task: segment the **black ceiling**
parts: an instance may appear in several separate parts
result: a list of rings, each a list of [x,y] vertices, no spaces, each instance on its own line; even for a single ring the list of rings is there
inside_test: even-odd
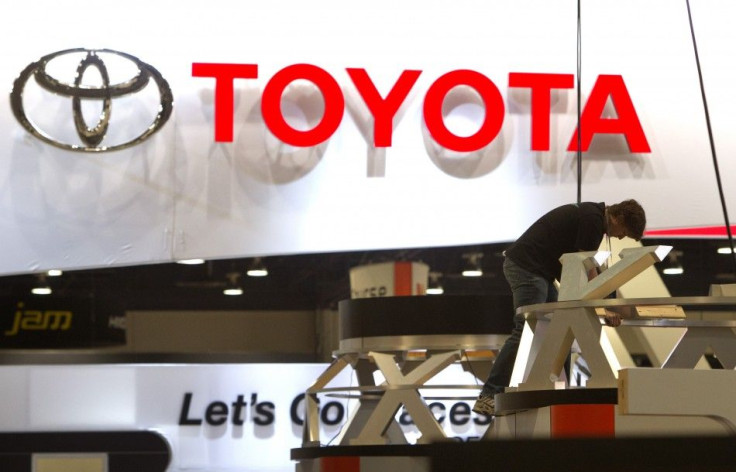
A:
[[[502,258],[501,254],[507,243],[469,246],[385,250],[264,257],[263,261],[270,271],[267,277],[247,277],[244,272],[253,262],[252,258],[207,261],[203,265],[162,264],[69,271],[60,276],[46,278],[53,290],[53,297],[94,297],[98,306],[107,306],[115,311],[136,310],[290,310],[335,309],[339,301],[350,297],[349,273],[351,268],[365,264],[390,261],[421,261],[429,265],[430,271],[442,274],[441,281],[446,294],[510,294],[501,270]],[[716,249],[728,244],[723,240],[681,239],[676,240],[644,239],[644,245],[666,244],[683,253],[679,258],[686,272],[679,276],[662,276],[673,296],[707,295],[710,284],[736,282],[733,256],[717,254]],[[39,278],[34,274],[0,277],[0,297],[26,297]],[[481,277],[471,278],[460,276],[468,254],[483,253],[480,261],[485,274]],[[244,292],[241,296],[223,296],[229,273],[237,273]],[[656,264],[660,272],[668,263]]]
[[[496,293],[508,290],[500,273],[502,259],[500,254],[506,244],[455,247],[404,249],[263,257],[262,261],[268,267],[268,277],[247,277],[245,272],[253,262],[253,258],[212,260],[200,265],[187,265],[172,263],[72,271],[65,271],[61,277],[46,277],[55,297],[69,297],[90,296],[124,306],[126,310],[290,310],[335,308],[340,300],[350,298],[349,272],[351,268],[372,263],[392,261],[422,261],[429,265],[430,270],[442,273],[442,283],[448,293],[464,294]],[[26,297],[38,280],[37,274],[0,277],[0,296]],[[466,260],[462,254],[482,253],[481,263],[485,271],[484,276],[472,279],[459,275]],[[224,296],[223,291],[232,273],[236,273],[244,292],[242,296]]]

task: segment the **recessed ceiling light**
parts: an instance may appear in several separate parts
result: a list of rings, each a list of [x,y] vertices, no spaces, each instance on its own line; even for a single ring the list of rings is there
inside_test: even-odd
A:
[[[255,257],[249,269],[247,269],[246,274],[251,277],[263,277],[268,276],[268,270],[260,257]]]
[[[203,259],[196,258],[194,259],[188,259],[178,260],[177,262],[178,264],[189,265],[197,265],[202,264],[206,261]]]

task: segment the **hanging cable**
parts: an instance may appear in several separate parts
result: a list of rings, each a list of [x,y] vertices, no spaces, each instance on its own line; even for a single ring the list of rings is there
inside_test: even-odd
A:
[[[577,5],[577,155],[577,203],[581,203],[582,199],[582,169],[581,126],[581,42],[581,0],[577,0]]]
[[[734,265],[734,274],[736,274],[736,252],[734,252],[734,243],[722,184],[719,169],[711,124],[701,68],[694,29],[690,5],[690,1],[686,0],[690,29],[693,45],[698,74],[701,93],[704,109],[707,128],[713,163],[716,178],[719,192],[728,238]]]

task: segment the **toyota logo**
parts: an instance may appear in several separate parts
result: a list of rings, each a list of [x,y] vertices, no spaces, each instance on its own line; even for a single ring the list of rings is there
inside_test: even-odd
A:
[[[108,49],[95,49],[75,48],[56,52],[45,56],[27,66],[15,81],[10,97],[12,111],[20,124],[32,135],[49,144],[67,150],[86,152],[100,152],[121,150],[143,142],[162,127],[170,117],[173,107],[173,95],[167,82],[155,68],[128,54]],[[158,103],[154,105],[152,121],[132,132],[128,129],[123,132],[109,133],[114,99],[123,98],[149,90],[151,79],[158,89]],[[76,134],[76,138],[65,132],[48,133],[48,113],[41,106],[29,114],[23,101],[32,76],[41,89],[62,97],[71,97],[71,116]],[[54,76],[59,67],[52,67],[56,63],[65,63],[79,58],[73,80],[66,82]],[[119,68],[130,72],[122,81],[111,83],[111,62],[123,65]],[[97,121],[90,126],[88,122],[89,110],[96,107],[98,112]],[[110,135],[115,135],[115,142],[109,143],[105,138]],[[38,121],[45,122],[46,132],[39,128]],[[134,115],[137,121],[142,112],[138,108]],[[43,120],[33,120],[29,118],[30,114]],[[51,119],[55,120],[61,115],[55,114]],[[143,97],[151,97],[149,92]]]

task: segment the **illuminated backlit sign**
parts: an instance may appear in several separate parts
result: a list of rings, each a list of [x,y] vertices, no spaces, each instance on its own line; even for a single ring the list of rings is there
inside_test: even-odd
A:
[[[81,454],[106,454],[111,458],[123,451],[149,451],[148,458],[142,459],[151,465],[170,459],[167,472],[181,472],[195,470],[294,471],[294,464],[290,459],[290,450],[302,446],[306,411],[304,391],[329,364],[172,364],[139,363],[141,357],[133,356],[135,364],[0,365],[4,386],[0,406],[4,437],[34,447],[33,441],[17,439],[24,434],[45,434],[58,445],[63,441],[70,446],[63,452]],[[471,441],[480,439],[490,423],[490,417],[471,412],[472,399],[430,400],[428,406],[447,436],[456,440]],[[322,395],[318,398],[321,438],[336,438],[360,404],[356,398]],[[458,364],[432,379],[439,384],[464,383],[474,378]],[[410,443],[418,440],[419,430],[405,410],[396,411],[396,420]],[[351,382],[351,372],[344,371],[335,380],[340,384]],[[27,456],[29,452],[62,452],[38,446],[34,451],[18,451]],[[130,441],[118,440],[108,444],[118,434],[130,435]],[[81,436],[81,431],[101,433]],[[164,441],[171,449],[161,447]]]

